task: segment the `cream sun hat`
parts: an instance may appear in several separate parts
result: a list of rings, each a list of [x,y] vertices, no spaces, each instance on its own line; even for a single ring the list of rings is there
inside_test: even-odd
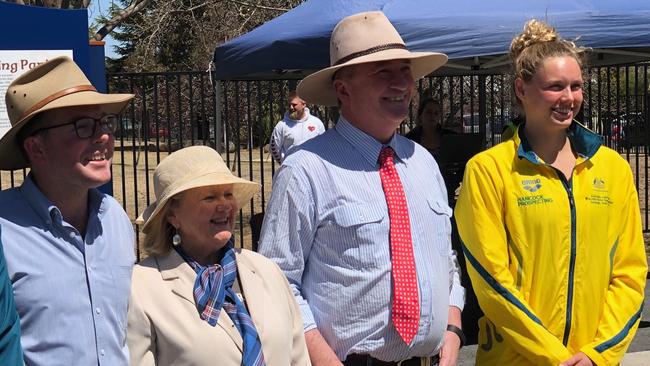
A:
[[[234,176],[217,151],[207,146],[191,146],[177,151],[164,158],[155,169],[153,178],[155,201],[145,209],[144,213],[136,220],[136,224],[143,224],[143,232],[148,233],[151,227],[151,223],[164,218],[158,216],[170,199],[177,194],[194,188],[217,185],[233,185],[233,195],[238,207],[241,208],[260,188],[260,184]]]
[[[364,63],[402,59],[411,60],[411,71],[415,81],[445,64],[447,60],[447,55],[441,53],[425,52],[412,52],[408,50],[400,35],[383,13],[379,11],[374,11],[355,14],[342,19],[333,30],[330,41],[330,67],[323,69],[304,78],[299,84],[297,89],[298,93],[302,98],[310,103],[324,105],[337,105],[337,99],[332,83],[334,74],[343,67]]]
[[[119,114],[126,105],[135,96],[131,94],[105,94],[99,93],[72,59],[66,56],[60,56],[52,59],[22,74],[10,84],[5,95],[6,109],[12,126],[0,140],[0,169],[5,170],[21,169],[29,166],[29,162],[25,157],[18,138],[19,134],[34,116],[45,111],[60,108],[76,106],[100,105],[104,113]],[[29,126],[33,131],[35,126]]]

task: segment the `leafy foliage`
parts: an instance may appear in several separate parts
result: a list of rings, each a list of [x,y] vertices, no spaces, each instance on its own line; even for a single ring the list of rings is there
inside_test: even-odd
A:
[[[215,48],[219,44],[249,31],[267,21],[300,4],[303,0],[259,0],[250,2],[229,0],[199,2],[195,0],[150,0],[145,8],[123,20],[111,34],[121,44],[114,49],[120,58],[109,63],[109,70],[114,71],[136,72],[143,71],[167,71],[206,70]],[[110,10],[109,17],[113,17],[132,0],[119,0]],[[107,22],[109,18],[97,19],[100,24]]]

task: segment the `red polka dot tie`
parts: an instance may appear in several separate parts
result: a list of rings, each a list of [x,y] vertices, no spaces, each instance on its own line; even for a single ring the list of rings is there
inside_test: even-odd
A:
[[[390,226],[390,243],[393,285],[392,320],[397,331],[406,344],[410,344],[418,329],[420,311],[419,310],[419,299],[416,273],[407,203],[401,182],[393,160],[394,150],[390,147],[384,147],[381,151],[379,156],[380,168],[379,172],[388,207]]]

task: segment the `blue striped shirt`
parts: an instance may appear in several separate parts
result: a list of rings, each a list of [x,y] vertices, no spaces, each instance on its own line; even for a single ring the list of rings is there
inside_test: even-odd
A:
[[[395,162],[407,199],[418,282],[421,313],[419,328],[412,345],[407,346],[393,327],[390,314],[392,290],[388,212],[379,174],[378,158],[382,144],[341,118],[335,128],[307,142],[289,156],[277,173],[261,235],[260,252],[278,263],[286,275],[302,311],[305,331],[317,328],[341,360],[354,353],[368,354],[381,360],[394,361],[416,356],[435,355],[441,347],[450,304],[463,309],[464,290],[461,286],[456,258],[451,248],[451,210],[448,205],[446,189],[436,162],[424,148],[401,136],[395,135],[388,144],[395,152]]]
[[[89,191],[87,229],[84,237],[62,217],[60,210],[48,200],[28,176],[21,187],[0,192],[0,213],[1,241],[4,248],[9,277],[12,282],[16,307],[20,320],[22,343],[26,365],[128,365],[128,352],[126,344],[126,320],[132,268],[134,263],[134,232],[130,221],[117,201],[95,189]]]

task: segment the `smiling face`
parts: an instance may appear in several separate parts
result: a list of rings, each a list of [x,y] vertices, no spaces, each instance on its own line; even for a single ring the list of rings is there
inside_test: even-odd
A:
[[[213,186],[194,188],[182,193],[170,209],[170,213],[167,218],[168,222],[178,230],[182,240],[181,245],[184,251],[195,260],[202,264],[213,264],[218,253],[227,243],[231,238],[235,220],[235,215],[238,209],[232,191],[233,185]]]
[[[83,139],[78,137],[73,124],[67,125],[43,131],[25,139],[24,146],[29,158],[32,168],[39,177],[50,182],[68,188],[73,192],[82,192],[99,186],[111,180],[110,166],[114,147],[114,136],[98,127],[93,136]],[[104,115],[100,106],[77,106],[51,110],[42,113],[38,119],[40,128],[71,122],[86,117],[99,118]]]
[[[392,137],[396,130],[409,113],[409,106],[414,90],[414,83],[409,60],[391,60],[361,64],[347,67],[339,71],[340,75],[334,81],[334,87],[341,104],[341,111],[345,118],[358,128],[382,142],[386,142]]]
[[[515,79],[515,92],[523,107],[526,118],[526,124],[532,128],[550,132],[565,129],[569,127],[573,119],[580,109],[583,99],[583,80],[580,67],[576,59],[570,56],[563,56],[559,57],[549,57],[539,66],[530,81],[526,82],[519,78]]]

